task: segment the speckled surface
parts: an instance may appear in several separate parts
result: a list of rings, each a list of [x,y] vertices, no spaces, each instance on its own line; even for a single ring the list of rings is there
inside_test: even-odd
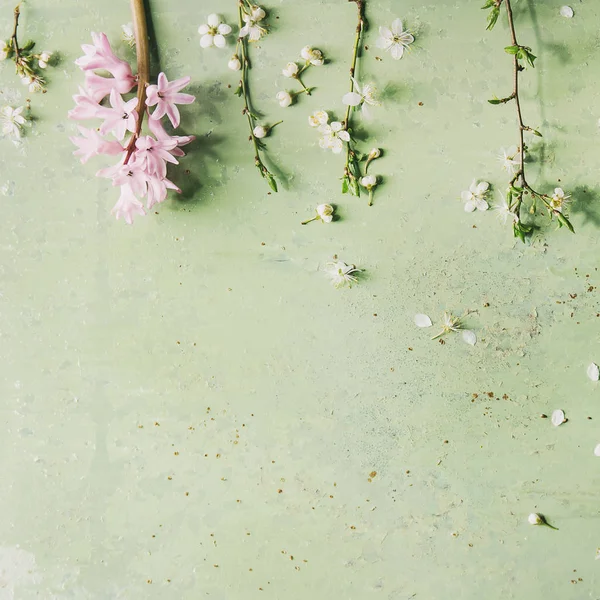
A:
[[[22,35],[61,55],[45,96],[31,96],[36,121],[20,148],[0,139],[1,240],[0,265],[1,458],[0,599],[255,599],[527,600],[600,598],[596,549],[600,544],[598,494],[600,461],[592,452],[600,437],[600,389],[586,378],[587,364],[600,361],[598,243],[600,221],[598,60],[600,4],[592,0],[573,2],[574,19],[560,18],[558,1],[516,2],[516,18],[521,40],[537,53],[539,68],[523,76],[523,105],[527,120],[544,132],[546,163],[531,163],[531,179],[547,192],[559,184],[575,197],[572,212],[576,235],[545,227],[529,247],[516,242],[492,213],[465,214],[459,196],[475,176],[503,186],[496,154],[517,141],[513,107],[488,106],[486,99],[510,88],[511,68],[505,22],[488,34],[478,2],[369,0],[367,13],[372,25],[360,71],[384,91],[384,103],[367,129],[366,149],[377,144],[386,152],[372,167],[385,178],[373,205],[338,193],[343,158],[320,150],[306,119],[317,108],[342,113],[356,9],[343,0],[271,3],[273,30],[254,52],[253,90],[268,123],[284,119],[267,144],[284,180],[279,194],[270,194],[255,170],[232,74],[225,65],[230,52],[200,50],[196,28],[215,9],[233,23],[236,3],[151,0],[161,67],[170,77],[191,74],[199,102],[183,111],[183,129],[200,137],[175,177],[185,192],[129,227],[109,216],[117,197],[106,181],[93,177],[102,162],[80,166],[68,138],[76,129],[65,117],[82,76],[72,63],[91,31],[105,31],[114,41],[129,18],[127,1],[30,0],[23,10]],[[279,73],[306,43],[320,47],[332,62],[306,74],[314,94],[283,110],[273,97],[287,83]],[[479,340],[474,348],[453,336],[442,346],[413,324],[413,314],[424,311],[437,322],[445,309],[467,317]],[[375,49],[376,28],[402,16],[418,38],[409,55],[397,63]],[[363,281],[352,289],[334,290],[321,269],[335,255],[364,269]],[[22,103],[25,97],[9,63],[0,68],[0,103]],[[339,222],[299,225],[321,201],[338,205]],[[542,512],[560,531],[527,525],[530,512]],[[0,30],[9,33],[13,3],[0,0]],[[559,428],[539,417],[561,407],[570,420]]]

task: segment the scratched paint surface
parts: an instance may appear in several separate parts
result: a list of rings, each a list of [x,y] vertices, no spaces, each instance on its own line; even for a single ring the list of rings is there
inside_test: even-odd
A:
[[[320,151],[306,116],[321,107],[341,114],[355,21],[355,8],[342,0],[270,3],[272,31],[256,50],[252,85],[266,121],[284,120],[267,143],[283,189],[272,195],[256,173],[226,51],[201,51],[196,28],[214,10],[233,22],[236,2],[151,0],[160,67],[170,76],[191,75],[198,103],[183,112],[183,129],[200,137],[175,177],[185,193],[129,227],[109,216],[116,191],[93,175],[100,163],[81,166],[72,156],[66,113],[82,76],[72,63],[91,31],[104,31],[115,41],[130,18],[126,1],[30,0],[23,8],[22,35],[61,55],[45,96],[31,97],[36,121],[20,149],[1,139],[0,351],[3,484],[0,488],[0,597],[11,599],[294,599],[563,599],[600,598],[597,573],[599,460],[592,453],[600,438],[600,389],[585,377],[587,364],[600,361],[598,285],[599,186],[598,3],[574,0],[574,19],[560,18],[558,1],[516,2],[519,37],[538,54],[538,69],[523,75],[523,108],[529,122],[543,130],[545,164],[531,163],[531,178],[547,192],[559,184],[575,197],[572,212],[576,235],[546,227],[529,247],[516,243],[492,213],[465,214],[458,197],[475,176],[503,186],[496,154],[517,141],[513,106],[491,107],[485,99],[511,89],[506,23],[487,33],[478,2],[370,0],[367,14],[372,24],[358,76],[377,83],[385,99],[366,131],[365,147],[380,146],[386,153],[373,167],[385,178],[373,205],[338,193],[343,158]],[[316,92],[286,110],[273,97],[286,84],[279,71],[307,43],[321,48],[332,62],[305,77]],[[444,309],[468,316],[479,343],[471,348],[454,335],[442,346],[412,323],[414,313],[425,312],[438,322]],[[376,29],[399,15],[418,38],[411,52],[399,63],[375,49]],[[362,283],[351,290],[334,290],[321,268],[335,255],[364,269]],[[0,103],[23,104],[25,92],[7,63],[0,70]],[[300,226],[318,203],[337,204],[339,222]],[[530,512],[543,512],[559,531],[527,525]],[[570,420],[557,429],[540,417],[561,407]],[[10,31],[12,2],[0,1],[0,31]]]

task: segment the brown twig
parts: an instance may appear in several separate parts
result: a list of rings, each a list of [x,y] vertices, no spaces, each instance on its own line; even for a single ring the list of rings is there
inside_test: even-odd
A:
[[[136,42],[137,74],[137,83],[138,87],[137,94],[137,106],[138,118],[135,132],[133,134],[127,148],[124,164],[127,164],[135,150],[135,144],[141,133],[144,116],[147,112],[146,105],[146,89],[150,79],[149,47],[147,22],[145,9],[144,0],[131,0],[131,5],[134,27],[134,33]]]
[[[10,39],[15,53],[15,60],[18,64],[20,57],[20,51],[17,38],[17,33],[20,14],[20,2],[14,9],[14,23],[13,32]]]

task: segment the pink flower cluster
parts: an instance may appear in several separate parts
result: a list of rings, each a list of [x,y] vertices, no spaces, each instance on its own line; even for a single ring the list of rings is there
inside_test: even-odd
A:
[[[85,84],[74,97],[76,107],[69,112],[69,118],[76,120],[102,119],[99,128],[93,129],[77,126],[82,136],[69,138],[78,148],[74,153],[84,164],[95,155],[119,155],[119,162],[113,166],[98,171],[97,176],[109,178],[120,190],[120,197],[111,212],[131,225],[135,214],[145,215],[144,207],[140,199],[146,197],[146,210],[166,199],[168,189],[181,191],[167,176],[167,163],[178,164],[177,158],[186,155],[180,148],[194,140],[194,136],[171,136],[164,128],[162,118],[166,115],[174,129],[180,125],[180,116],[177,104],[189,104],[195,101],[195,96],[179,92],[191,81],[189,76],[169,82],[163,72],[159,74],[157,84],[147,86],[145,106],[138,108],[138,96],[126,101],[123,96],[130,93],[137,85],[137,78],[133,74],[130,64],[113,53],[106,35],[92,33],[93,44],[81,45],[85,55],[74,61],[85,72]],[[141,126],[144,114],[148,115],[149,135],[142,135]],[[106,77],[94,71],[106,71],[112,76]],[[109,105],[104,101],[108,97]],[[151,114],[150,107],[155,107]]]

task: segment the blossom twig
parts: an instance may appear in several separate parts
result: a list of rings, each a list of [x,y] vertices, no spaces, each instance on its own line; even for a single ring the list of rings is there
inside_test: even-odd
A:
[[[236,92],[238,95],[243,97],[244,103],[242,114],[246,115],[250,131],[249,139],[252,141],[254,148],[254,162],[260,174],[267,182],[269,186],[274,192],[278,191],[277,184],[274,175],[270,172],[261,159],[261,151],[264,152],[265,144],[255,134],[257,116],[252,110],[248,82],[249,70],[251,66],[248,54],[248,47],[250,35],[239,35],[237,41],[237,46],[236,55],[239,55],[241,65],[241,69],[239,86]],[[244,29],[244,16],[249,17],[256,8],[249,4],[248,0],[238,0],[238,13],[240,32]],[[251,12],[246,12],[244,9]]]
[[[531,196],[532,204],[529,210],[531,214],[535,213],[538,199],[542,202],[551,218],[556,217],[559,227],[566,226],[572,233],[575,229],[563,211],[564,202],[569,198],[558,187],[553,196],[541,193],[534,189],[528,182],[526,178],[525,153],[527,149],[524,139],[524,132],[529,132],[538,137],[543,137],[539,131],[525,124],[523,117],[519,92],[519,75],[525,68],[521,61],[533,68],[537,57],[532,53],[531,48],[518,43],[516,33],[512,8],[510,0],[487,0],[482,8],[489,9],[487,29],[492,30],[499,17],[502,4],[505,6],[512,45],[505,47],[505,52],[513,56],[513,89],[511,94],[503,98],[495,97],[487,102],[494,105],[505,104],[514,100],[516,109],[518,128],[518,161],[514,160],[516,155],[508,158],[509,170],[513,175],[508,188],[506,198],[506,205],[509,211],[513,216],[513,227],[514,235],[524,241],[526,235],[531,233],[532,227],[521,222],[521,210],[525,196]]]
[[[360,196],[360,190],[359,181],[361,177],[360,167],[358,158],[350,140],[347,144],[346,151],[346,158],[342,183],[342,193],[350,193],[356,196]],[[355,86],[355,77],[356,65],[359,52],[360,43],[364,32],[367,27],[367,22],[365,18],[365,0],[347,0],[355,3],[357,7],[358,17],[353,48],[352,60],[349,72],[350,76],[350,92],[353,93]],[[350,116],[352,107],[349,103],[347,107],[343,124],[344,131],[350,132]]]

